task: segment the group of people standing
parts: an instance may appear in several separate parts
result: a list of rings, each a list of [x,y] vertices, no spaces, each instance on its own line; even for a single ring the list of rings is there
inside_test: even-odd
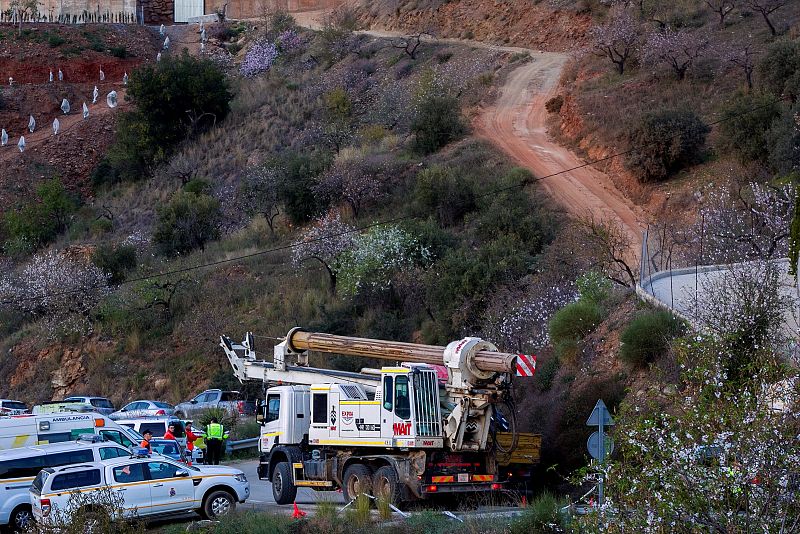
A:
[[[206,429],[205,438],[206,448],[205,465],[218,465],[222,455],[223,441],[228,438],[228,433],[215,417],[212,417],[209,424]],[[185,425],[186,443],[187,441],[186,449],[188,452],[188,464],[191,465],[195,443],[201,436],[193,432],[191,422],[187,421]],[[153,437],[151,430],[145,430],[142,434],[144,438],[140,446],[148,451],[148,453],[152,453],[151,441]],[[175,436],[176,428],[175,424],[170,424],[167,431],[161,439],[178,441]],[[177,448],[181,449],[179,443]]]

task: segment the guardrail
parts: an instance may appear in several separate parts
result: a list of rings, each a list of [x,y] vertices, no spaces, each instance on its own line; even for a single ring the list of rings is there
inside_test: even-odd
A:
[[[226,442],[226,454],[230,455],[234,451],[242,450],[250,448],[257,447],[260,439],[259,437],[235,441],[230,441],[230,440]]]

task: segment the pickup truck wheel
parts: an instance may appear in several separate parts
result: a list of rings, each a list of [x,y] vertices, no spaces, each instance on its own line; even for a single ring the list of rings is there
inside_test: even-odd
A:
[[[287,462],[281,462],[276,465],[271,481],[272,485],[273,496],[277,504],[282,505],[293,503],[296,497],[297,489],[293,482],[290,467]]]
[[[394,467],[388,465],[379,468],[376,472],[373,478],[373,489],[375,497],[396,506],[401,504],[402,489],[400,485],[398,476]]]
[[[226,491],[219,490],[212,493],[205,498],[202,510],[202,515],[207,519],[212,520],[226,515],[235,510],[236,505],[236,501],[232,495]]]
[[[184,413],[180,411],[176,412],[175,413],[175,417],[179,419],[184,420],[186,417]]]
[[[31,508],[29,505],[22,505],[13,510],[9,519],[9,525],[13,530],[15,532],[23,532],[28,530],[33,525],[34,521]]]
[[[357,463],[349,466],[344,470],[343,491],[345,501],[349,502],[363,493],[370,495],[372,494],[372,472],[366,465]]]

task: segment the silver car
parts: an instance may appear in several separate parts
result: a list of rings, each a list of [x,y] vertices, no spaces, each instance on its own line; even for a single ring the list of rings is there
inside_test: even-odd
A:
[[[147,417],[170,416],[175,415],[175,409],[173,405],[164,402],[151,400],[138,400],[130,403],[119,410],[110,414],[109,418],[113,420],[124,419],[129,419]]]
[[[71,396],[63,400],[66,402],[77,402],[89,404],[95,412],[100,413],[107,416],[112,413],[115,409],[112,403],[106,397],[86,396]]]

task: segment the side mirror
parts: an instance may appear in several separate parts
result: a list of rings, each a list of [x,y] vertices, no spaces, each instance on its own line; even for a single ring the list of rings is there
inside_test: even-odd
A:
[[[189,471],[187,470],[178,470],[180,471],[176,471],[175,476],[178,477],[188,477],[189,475]]]
[[[263,414],[260,413],[256,415],[256,421],[263,426],[265,421],[265,418]]]

